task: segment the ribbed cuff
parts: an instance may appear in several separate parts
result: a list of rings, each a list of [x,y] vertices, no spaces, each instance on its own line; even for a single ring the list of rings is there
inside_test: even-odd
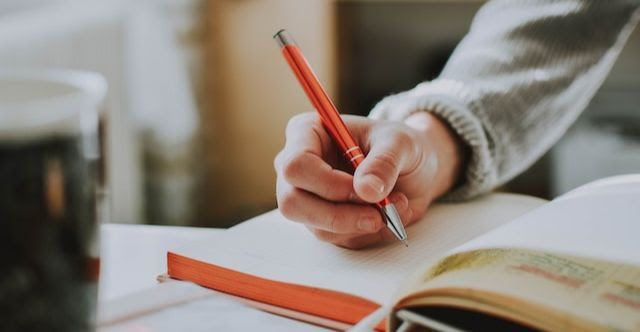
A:
[[[446,121],[464,143],[470,148],[471,154],[465,167],[462,182],[443,197],[444,200],[463,200],[491,190],[497,181],[497,173],[495,169],[490,147],[490,143],[483,129],[482,123],[476,115],[480,107],[475,101],[478,100],[462,83],[451,80],[441,79],[419,84],[414,89],[384,98],[372,110],[369,117],[376,119],[383,119],[395,121],[402,121],[411,115],[418,112],[431,112]]]

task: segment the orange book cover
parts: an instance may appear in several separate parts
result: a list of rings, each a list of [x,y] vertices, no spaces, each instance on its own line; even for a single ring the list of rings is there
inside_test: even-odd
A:
[[[379,304],[360,297],[340,292],[324,289],[276,281],[240,272],[177,254],[169,251],[167,257],[168,275],[175,279],[190,281],[202,286],[235,296],[268,305],[266,306],[257,306],[262,309],[286,316],[333,328],[345,328],[355,324],[378,308]],[[375,328],[380,331],[384,330],[384,320]],[[275,310],[269,307],[281,308],[286,310]]]

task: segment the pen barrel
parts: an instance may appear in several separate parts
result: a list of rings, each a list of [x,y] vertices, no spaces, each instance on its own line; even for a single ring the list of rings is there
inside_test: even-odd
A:
[[[354,170],[357,168],[364,158],[365,157],[363,152],[362,151],[359,146],[355,145],[348,148],[344,153],[344,158],[350,163]]]
[[[284,39],[279,41],[284,56],[309,99],[319,115],[325,129],[343,153],[344,157],[355,170],[364,159],[365,155],[352,136],[339,114],[337,109],[329,97],[299,49],[296,45],[288,40]],[[375,205],[379,208],[383,208],[391,202],[386,198]]]
[[[343,121],[336,107],[329,97],[299,49],[295,44],[285,44],[282,48],[282,53],[320,117],[325,129],[342,151],[346,154],[349,149],[357,146],[356,142],[348,130],[346,125]],[[357,167],[358,163],[351,162],[352,166]]]
[[[379,209],[383,209],[386,206],[393,203],[387,198],[389,197],[385,197],[383,200],[375,204]]]
[[[284,57],[291,68],[306,94],[319,115],[324,127],[327,132],[343,153],[346,160],[350,163],[354,170],[358,167],[365,157],[363,152],[354,139],[340,115],[336,107],[331,100],[303,55],[289,34],[284,30],[280,30],[274,37],[281,49]],[[383,200],[375,204],[384,216],[387,222],[387,225],[398,238],[402,240],[406,240],[406,234],[399,216],[395,208],[388,198],[384,198]]]

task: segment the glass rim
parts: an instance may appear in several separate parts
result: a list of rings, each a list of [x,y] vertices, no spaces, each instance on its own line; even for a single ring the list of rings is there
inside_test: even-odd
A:
[[[42,95],[33,94],[35,98],[28,97],[18,100],[11,100],[11,98],[0,98],[0,138],[21,138],[32,137],[52,131],[59,132],[64,127],[69,129],[73,122],[87,112],[97,114],[102,111],[101,105],[107,93],[107,82],[103,76],[95,72],[67,69],[37,68],[0,68],[0,85],[5,83],[9,86],[13,84],[21,85],[15,89],[25,89],[25,95],[29,94],[29,83],[35,89],[52,89]],[[55,89],[62,89],[56,93]]]

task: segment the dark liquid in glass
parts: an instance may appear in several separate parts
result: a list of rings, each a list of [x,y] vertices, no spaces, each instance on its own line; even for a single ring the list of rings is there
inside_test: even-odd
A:
[[[98,264],[96,245],[96,220],[97,158],[87,157],[86,138],[78,136],[48,138],[40,141],[16,142],[0,141],[0,263],[0,331],[87,331],[93,329],[97,290]]]

